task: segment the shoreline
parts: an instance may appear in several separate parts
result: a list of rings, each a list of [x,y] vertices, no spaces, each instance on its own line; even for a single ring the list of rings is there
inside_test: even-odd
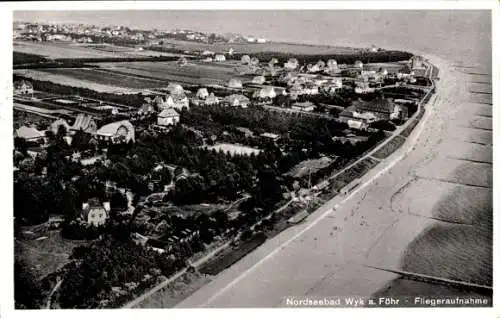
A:
[[[239,261],[230,268],[216,276],[213,281],[177,305],[177,307],[218,307],[222,305],[212,305],[219,297],[249,275],[261,264],[272,257],[281,250],[285,249],[287,244],[286,238],[292,236],[290,243],[300,236],[300,229],[314,221],[321,220],[329,214],[328,209],[336,200],[334,198],[312,214],[304,225],[299,225],[299,227],[286,230],[278,235],[277,237],[265,242],[262,246]],[[421,121],[410,136],[410,142],[405,144],[388,158],[385,162],[399,155],[402,160],[406,159],[413,150],[410,145],[417,142],[425,126],[426,122],[433,114],[436,109],[447,106],[449,107],[454,103],[456,83],[463,84],[457,73],[449,63],[440,58],[426,54],[426,58],[439,67],[441,79],[437,92],[431,99],[427,105],[427,109]],[[403,239],[393,239],[394,244],[391,248],[392,252],[387,254],[387,247],[382,257],[391,256],[390,264],[396,268],[400,265],[399,260],[405,248],[431,224],[435,222],[424,218],[406,217],[407,226],[399,234]],[[380,271],[368,271],[364,268],[365,273],[370,272],[371,284],[366,286],[365,291],[372,290],[367,294],[373,294],[399,276]],[[391,219],[386,226],[380,226],[385,230],[377,239],[381,239],[386,229],[391,227],[395,219]],[[366,174],[363,179],[381,169],[380,165]],[[373,234],[366,244],[372,244],[377,236]],[[230,301],[232,297],[228,296],[225,302],[230,302],[236,306],[238,301]],[[440,116],[438,111],[438,120],[443,121],[448,119],[444,116]],[[351,269],[351,273],[345,273],[351,276],[355,275],[356,270]],[[443,82],[455,84],[443,87]],[[363,188],[359,188],[350,197]],[[370,253],[371,247],[365,252]],[[345,257],[341,262],[345,264]],[[245,303],[245,299],[239,301]],[[363,217],[369,218],[368,214]],[[259,260],[254,265],[255,260]]]
[[[270,248],[277,246],[279,247],[292,241],[306,231],[311,223],[318,222],[330,213],[329,211],[336,201],[342,200],[340,193],[331,199],[315,211],[311,213],[305,223],[286,229],[274,237],[267,240],[253,251],[246,255],[236,263],[216,275],[205,285],[181,301],[177,303],[176,307],[185,307],[186,302],[188,303],[192,295],[195,295],[205,288],[210,289],[210,285],[215,285],[218,278],[225,275],[236,276],[237,274],[233,268],[240,267],[241,263],[253,263],[258,260],[254,265],[247,266],[243,266],[246,270],[243,275],[256,266],[262,263],[276,252],[276,249],[266,253]],[[408,144],[413,144],[420,134],[431,112],[426,110],[421,119],[415,127],[405,143],[397,150],[388,157],[383,160],[374,168],[361,177],[361,180],[369,180],[373,181],[377,176],[391,168],[394,163],[393,158],[405,148],[410,148]],[[440,91],[432,95],[430,100],[423,106],[427,109],[431,103],[435,103],[436,97]],[[365,184],[348,195],[347,200],[353,196],[367,184]],[[411,148],[406,153],[400,156],[398,161],[407,156]],[[423,231],[425,227],[418,228],[417,234]],[[283,242],[285,238],[289,237],[292,234],[292,238],[287,241]],[[141,308],[141,302],[136,306],[131,308]],[[209,303],[213,296],[205,303]],[[263,254],[263,257],[255,256]],[[326,210],[326,212],[321,213],[319,212]],[[230,284],[234,284],[234,279]],[[219,294],[215,293],[215,297]],[[224,290],[227,289],[227,285]]]

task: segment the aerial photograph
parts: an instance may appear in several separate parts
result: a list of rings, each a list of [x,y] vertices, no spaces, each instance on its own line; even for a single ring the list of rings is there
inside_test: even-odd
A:
[[[493,189],[492,10],[142,10],[13,11],[12,32],[12,89],[13,139],[13,309],[200,308],[395,307],[493,307]]]

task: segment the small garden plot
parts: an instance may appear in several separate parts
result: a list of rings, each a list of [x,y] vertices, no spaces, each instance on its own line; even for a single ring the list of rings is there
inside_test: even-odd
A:
[[[395,137],[378,150],[373,154],[373,157],[377,158],[382,159],[386,158],[393,153],[403,145],[406,140],[406,139],[400,136],[395,136]]]
[[[222,151],[225,153],[229,152],[232,155],[251,155],[253,152],[254,156],[259,154],[261,150],[259,149],[253,148],[246,146],[233,144],[225,143],[221,143],[213,146],[209,146],[206,148],[210,150],[214,149],[217,151]]]
[[[313,174],[318,171],[327,167],[335,161],[328,157],[321,157],[323,158],[307,160],[303,161],[291,169],[287,174],[296,178],[301,178],[309,174]]]

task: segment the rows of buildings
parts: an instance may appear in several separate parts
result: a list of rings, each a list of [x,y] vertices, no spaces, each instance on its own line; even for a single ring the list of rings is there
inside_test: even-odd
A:
[[[102,27],[93,25],[75,24],[48,24],[36,23],[14,22],[13,28],[14,32],[14,38],[23,39],[21,38],[42,41],[50,41],[71,42],[90,43],[94,42],[93,38],[111,38],[150,44],[157,44],[164,40],[173,39],[205,43],[221,42],[230,43],[259,43],[261,44],[269,42],[265,38],[252,36],[244,36],[237,34],[220,35],[216,34],[182,29],[164,30],[133,30],[124,26],[110,26]]]

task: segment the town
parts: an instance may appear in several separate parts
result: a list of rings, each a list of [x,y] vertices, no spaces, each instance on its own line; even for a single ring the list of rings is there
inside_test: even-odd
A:
[[[434,92],[438,69],[421,56],[378,48],[319,47],[273,42],[257,36],[219,35],[185,30],[163,31],[138,31],[123,27],[100,27],[80,25],[42,25],[34,23],[14,23],[13,107],[14,111],[14,206],[16,249],[32,279],[23,285],[31,293],[22,308],[119,308],[156,286],[165,284],[173,304],[267,240],[285,229],[303,221],[320,206],[336,196],[346,195],[356,187],[358,179],[402,146],[423,115],[426,103]]]

